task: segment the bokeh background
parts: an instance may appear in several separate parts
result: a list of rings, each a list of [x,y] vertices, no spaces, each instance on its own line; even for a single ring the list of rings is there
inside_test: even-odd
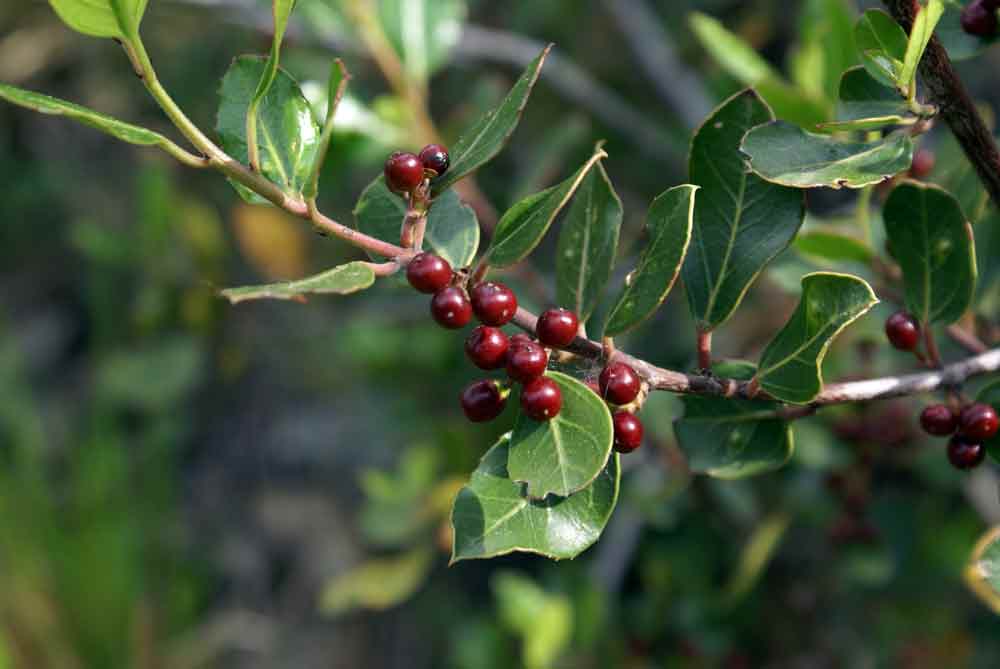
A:
[[[455,398],[476,372],[462,356],[461,338],[432,326],[423,301],[390,280],[359,296],[294,303],[227,304],[216,296],[220,287],[303,276],[358,255],[271,209],[245,206],[220,176],[196,172],[72,123],[0,104],[0,667],[36,669],[354,668],[745,667],[1000,667],[1000,621],[964,588],[961,573],[975,539],[1000,519],[995,468],[963,476],[948,468],[940,443],[925,441],[913,427],[919,399],[832,410],[796,424],[797,453],[785,470],[738,483],[690,476],[670,429],[680,403],[660,393],[643,413],[651,435],[640,454],[628,459],[621,502],[601,541],[577,560],[558,564],[527,555],[447,566],[449,500],[503,427],[465,423]],[[861,9],[847,0],[547,0],[497,3],[467,0],[467,11],[442,24],[440,39],[455,46],[429,82],[429,116],[447,141],[496,101],[545,41],[558,45],[510,148],[477,176],[480,216],[488,232],[491,214],[572,172],[599,139],[607,139],[607,169],[626,205],[623,256],[642,246],[642,213],[654,195],[685,180],[689,133],[709,110],[754,75],[713,60],[687,26],[693,9],[720,19],[799,89],[821,100],[833,74],[814,53],[836,47],[837,22]],[[300,0],[282,64],[319,98],[332,57],[342,56],[353,75],[348,104],[323,175],[323,209],[348,223],[355,200],[393,148],[420,148],[428,134],[427,116],[390,83],[336,0]],[[0,2],[0,80],[65,98],[174,135],[113,42],[72,34],[41,0]],[[242,0],[152,0],[142,30],[163,82],[196,123],[213,128],[218,81],[235,55],[269,48],[268,4]],[[811,261],[790,250],[763,277],[715,346],[730,356],[754,356],[794,306],[796,285]],[[663,365],[686,369],[693,362],[692,328],[679,290],[652,321],[623,345]],[[830,356],[828,379],[898,371],[910,363],[881,343],[877,310]],[[531,267],[506,276],[530,306],[548,306],[553,287],[550,243],[537,252]],[[960,66],[966,81],[986,108],[997,108],[1000,55],[995,50]],[[810,212],[830,217],[853,206],[850,194],[811,193]],[[927,145],[948,152],[948,136],[936,131]]]

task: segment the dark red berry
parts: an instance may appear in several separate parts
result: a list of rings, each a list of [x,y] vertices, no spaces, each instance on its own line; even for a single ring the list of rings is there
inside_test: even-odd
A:
[[[419,154],[419,158],[424,168],[432,170],[439,176],[443,175],[447,170],[450,164],[450,157],[446,148],[439,144],[431,144],[424,147]]]
[[[512,346],[516,344],[523,343],[534,343],[535,341],[531,336],[525,333],[518,333],[510,336],[510,342]]]
[[[527,383],[543,375],[547,367],[548,356],[544,348],[535,341],[511,343],[507,356],[507,372],[510,378],[523,383]]]
[[[904,310],[895,313],[886,320],[885,331],[890,342],[896,349],[904,351],[912,351],[917,348],[920,338],[920,326],[916,319]]]
[[[531,418],[537,421],[548,421],[558,414],[562,406],[562,399],[560,387],[552,379],[542,376],[529,382],[523,386],[521,396],[521,406],[524,412]]]
[[[407,268],[406,276],[411,286],[419,292],[431,294],[438,292],[448,286],[452,279],[453,273],[450,264],[442,258],[432,253],[420,253],[413,258]]]
[[[430,310],[435,321],[443,327],[450,329],[459,329],[468,324],[472,317],[472,309],[468,298],[463,290],[455,285],[443,289],[435,294],[431,301]]]
[[[473,422],[484,422],[492,420],[501,414],[506,404],[506,396],[501,391],[497,382],[493,380],[483,380],[471,384],[464,389],[460,399],[462,408],[467,418]]]
[[[994,35],[998,28],[998,22],[995,3],[989,3],[982,0],[974,0],[961,11],[960,21],[963,31],[969,34],[981,37],[988,37]]]
[[[910,172],[910,176],[917,179],[922,179],[930,175],[933,170],[936,161],[934,152],[927,149],[920,149],[914,155],[911,165]]]
[[[547,310],[539,316],[536,326],[536,334],[540,342],[547,346],[558,348],[566,348],[577,336],[579,324],[577,316],[569,310],[561,308]]]
[[[965,470],[971,469],[982,463],[986,454],[986,450],[981,443],[975,441],[971,441],[961,436],[955,436],[949,440],[947,451],[948,458],[952,465],[958,469]]]
[[[954,412],[948,407],[942,404],[935,404],[925,408],[920,415],[920,423],[923,430],[929,434],[937,436],[947,436],[952,434],[956,431],[958,424],[958,419]]]
[[[465,342],[465,351],[472,362],[482,370],[492,370],[504,367],[506,363],[509,341],[505,333],[497,328],[480,325],[474,329]]]
[[[623,363],[612,363],[604,368],[599,377],[599,384],[600,394],[607,402],[617,405],[626,405],[634,401],[640,392],[641,380],[636,372],[629,366]]]
[[[518,303],[514,292],[504,284],[496,282],[484,282],[478,284],[471,289],[470,294],[473,310],[480,321],[487,325],[500,326],[509,322],[515,315]]]
[[[960,414],[959,423],[960,434],[967,439],[975,441],[985,441],[993,438],[1000,428],[1000,419],[992,406],[984,403],[975,403],[964,408]]]
[[[406,152],[394,152],[387,160],[384,167],[384,174],[386,183],[391,190],[406,193],[411,192],[421,184],[424,178],[423,165],[416,155]]]
[[[619,411],[613,415],[614,437],[614,446],[615,450],[621,453],[629,453],[637,449],[641,445],[644,429],[642,423],[637,416],[631,413],[623,411]]]

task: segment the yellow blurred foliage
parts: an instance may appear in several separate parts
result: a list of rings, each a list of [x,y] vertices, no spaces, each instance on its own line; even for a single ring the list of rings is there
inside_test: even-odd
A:
[[[241,203],[234,207],[230,218],[235,238],[243,256],[261,275],[271,280],[286,280],[299,278],[305,274],[307,262],[307,247],[304,223],[273,207],[257,206]]]

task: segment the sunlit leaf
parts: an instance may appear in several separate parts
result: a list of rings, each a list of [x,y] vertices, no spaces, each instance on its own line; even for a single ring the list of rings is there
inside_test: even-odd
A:
[[[0,98],[12,103],[40,113],[68,118],[106,133],[120,140],[136,145],[158,147],[176,156],[182,151],[177,145],[159,133],[121,121],[76,104],[42,94],[18,88],[4,83],[0,83]]]
[[[739,144],[748,130],[773,119],[771,111],[751,89],[729,99],[706,120],[693,139],[689,164],[689,182],[701,187],[696,197],[691,241],[682,271],[691,312],[699,329],[710,332],[729,318],[764,267],[792,241],[804,219],[804,197],[800,191],[770,183],[747,171],[744,157],[739,153]]]
[[[329,294],[346,295],[368,288],[374,283],[375,276],[370,266],[362,262],[353,262],[304,279],[264,285],[239,287],[221,291],[221,295],[234,304],[244,301],[260,299],[300,300],[309,295],[325,295]]]
[[[557,292],[559,303],[571,308],[584,323],[593,312],[604,290],[613,269],[623,215],[623,206],[600,162],[585,177],[563,222],[556,255]]]
[[[532,498],[543,498],[551,494],[565,497],[586,487],[604,470],[612,451],[613,433],[611,418],[607,407],[600,397],[580,381],[559,372],[549,372],[547,376],[557,383],[562,393],[563,406],[559,414],[550,420],[541,422],[533,420],[521,412],[510,437],[507,467],[511,481],[526,484],[525,494]]]
[[[610,458],[606,467],[590,486],[568,497],[551,496],[543,500],[532,500],[523,493],[523,485],[511,481],[507,471],[510,435],[505,435],[487,453],[455,500],[452,515],[454,538],[452,563],[467,559],[488,558],[515,552],[529,552],[556,559],[574,558],[595,542],[603,530],[617,501],[620,477],[619,460],[617,454]]]
[[[568,203],[584,180],[585,176],[606,154],[599,150],[596,154],[573,175],[561,183],[529,196],[514,204],[501,218],[496,227],[492,241],[486,255],[491,265],[498,267],[505,267],[515,264],[528,256],[542,240],[555,219]]]
[[[938,23],[944,12],[944,3],[940,0],[928,0],[926,4],[922,6],[915,19],[909,37],[902,68],[899,74],[898,81],[902,84],[909,87],[915,85],[916,72],[920,61]]]
[[[139,25],[144,14],[148,0],[49,0],[50,4],[63,22],[76,31],[90,36],[126,39],[131,39],[137,34]]]
[[[795,404],[808,404],[821,392],[823,387],[822,364],[830,345],[839,333],[878,303],[875,293],[864,280],[850,275],[820,272],[807,275],[802,279],[802,294],[798,307],[785,326],[768,345],[761,356],[756,377],[762,389],[777,399]]]
[[[625,286],[611,310],[605,328],[605,335],[614,336],[635,327],[654,313],[670,292],[681,269],[691,238],[697,186],[683,185],[669,189],[654,200],[647,215],[646,225],[648,234],[648,241],[637,266],[628,276]]]
[[[455,182],[478,169],[498,154],[506,144],[516,128],[547,56],[553,46],[549,45],[530,63],[500,105],[483,116],[454,143],[450,150],[451,164],[447,173],[433,183],[433,191],[435,195],[442,192]]]
[[[267,93],[260,103],[257,126],[261,173],[291,197],[300,198],[309,178],[319,144],[320,130],[309,103],[294,79],[283,70],[279,69]],[[222,81],[217,122],[217,128],[223,149],[235,159],[245,164],[248,160],[248,150],[246,138],[248,108],[267,67],[266,60],[257,57],[241,56],[234,60]],[[261,203],[262,199],[241,186],[236,189],[247,201]]]
[[[825,135],[807,132],[799,127],[782,121],[776,121],[755,128],[746,134],[741,149],[750,159],[750,166],[754,173],[770,182],[800,188],[824,187],[837,188],[859,188],[883,182],[910,168],[913,152],[913,141],[908,133],[896,132],[883,139],[873,142],[844,141]]]

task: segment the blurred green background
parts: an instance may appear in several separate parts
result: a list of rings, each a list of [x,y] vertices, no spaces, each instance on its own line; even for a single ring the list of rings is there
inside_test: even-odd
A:
[[[343,667],[487,669],[569,667],[1000,667],[1000,620],[963,587],[962,571],[975,540],[1000,518],[995,468],[963,476],[948,468],[939,446],[913,430],[919,399],[832,410],[796,424],[797,454],[786,469],[748,481],[727,482],[690,477],[670,427],[680,403],[660,393],[643,413],[650,435],[645,449],[627,462],[621,503],[600,542],[573,563],[515,556],[449,567],[446,516],[452,496],[503,427],[470,425],[461,417],[456,395],[474,374],[457,337],[432,326],[422,301],[389,280],[360,296],[298,303],[228,305],[216,295],[220,287],[303,276],[358,255],[273,210],[243,205],[222,177],[187,170],[153,151],[126,146],[87,128],[0,104],[0,667],[51,668]],[[642,216],[651,197],[685,179],[689,132],[714,105],[744,84],[705,53],[685,20],[693,9],[718,17],[801,90],[823,100],[839,17],[857,15],[859,5],[844,1],[547,0],[497,3],[469,0],[465,20],[444,21],[440,38],[456,46],[429,83],[430,114],[447,141],[496,101],[543,42],[559,45],[510,148],[476,178],[482,192],[498,211],[574,170],[598,139],[608,139],[606,167],[625,203],[624,251],[641,245]],[[320,98],[331,57],[342,56],[353,75],[347,113],[323,174],[323,209],[348,223],[354,200],[393,148],[420,148],[427,128],[386,80],[335,0],[300,0],[282,64]],[[0,4],[0,80],[58,96],[174,135],[113,42],[72,34],[42,0],[9,0]],[[218,83],[234,54],[266,52],[270,41],[268,4],[240,0],[152,0],[142,30],[161,79],[182,107],[206,130],[213,127]],[[808,260],[790,251],[760,281],[715,346],[730,356],[753,356],[782,322]],[[622,344],[661,365],[690,367],[694,341],[682,294],[676,291],[654,321]],[[880,309],[828,361],[827,378],[905,370],[908,362],[879,344]],[[537,252],[533,270],[507,276],[531,307],[548,305],[552,244]],[[960,67],[976,97],[996,109],[996,49]],[[828,216],[852,206],[850,194],[810,193],[810,210]],[[949,137],[938,131],[927,142],[945,149]]]

